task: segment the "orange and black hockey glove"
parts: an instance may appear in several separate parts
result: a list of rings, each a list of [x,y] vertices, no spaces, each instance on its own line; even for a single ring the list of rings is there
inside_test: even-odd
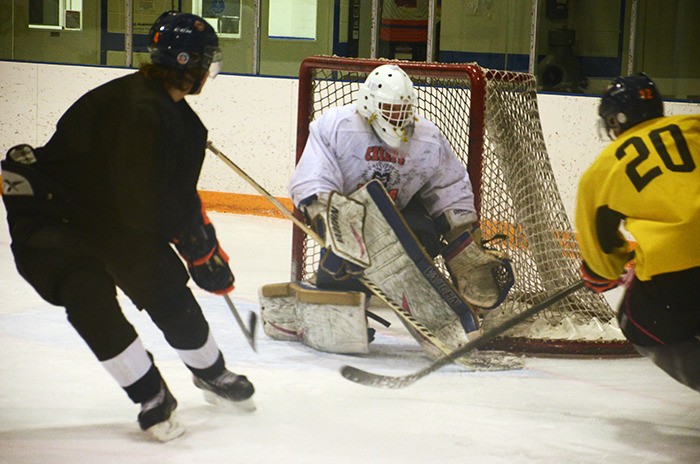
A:
[[[580,269],[580,275],[585,286],[596,293],[602,293],[613,289],[619,286],[622,282],[620,278],[613,280],[607,279],[600,276],[591,270],[585,262],[582,262]]]
[[[187,263],[189,273],[195,283],[204,290],[217,294],[227,294],[233,290],[235,278],[228,264],[229,259],[226,253],[222,250],[218,241],[214,227],[202,208],[202,223],[195,226],[173,239],[176,248]]]

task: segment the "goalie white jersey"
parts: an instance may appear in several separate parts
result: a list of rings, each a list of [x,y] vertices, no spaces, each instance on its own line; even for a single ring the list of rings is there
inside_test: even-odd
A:
[[[411,140],[395,150],[383,144],[366,120],[357,113],[354,104],[327,110],[319,119],[311,123],[309,136],[302,156],[291,180],[289,189],[293,201],[297,206],[303,200],[315,194],[336,191],[344,195],[349,195],[374,178],[380,180],[399,209],[403,209],[415,194],[419,194],[422,202],[433,218],[450,209],[464,210],[474,212],[474,201],[471,185],[466,170],[457,158],[445,137],[433,123],[418,114]]]

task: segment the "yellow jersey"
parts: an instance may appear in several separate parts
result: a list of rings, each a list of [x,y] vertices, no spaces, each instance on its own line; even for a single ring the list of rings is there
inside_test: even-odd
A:
[[[624,228],[634,239],[635,274],[641,280],[650,280],[654,275],[683,270],[700,266],[700,138],[700,115],[679,115],[652,119],[632,127],[606,147],[583,175],[579,183],[576,208],[575,223],[583,260],[597,275],[613,280],[621,275],[630,256],[630,246],[619,230],[620,221],[624,219]]]

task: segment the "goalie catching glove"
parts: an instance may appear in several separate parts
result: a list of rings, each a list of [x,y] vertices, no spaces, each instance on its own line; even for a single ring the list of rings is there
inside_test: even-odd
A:
[[[470,227],[451,241],[442,252],[445,262],[454,282],[464,299],[469,303],[482,309],[493,309],[503,302],[514,282],[514,276],[510,261],[505,255],[491,250],[484,250],[481,245],[480,236],[480,229],[476,227]]]
[[[222,295],[231,292],[234,288],[234,277],[228,263],[230,259],[221,248],[216,236],[214,227],[203,208],[201,214],[201,223],[172,240],[178,252],[187,263],[189,273],[193,280],[200,288],[213,293]]]

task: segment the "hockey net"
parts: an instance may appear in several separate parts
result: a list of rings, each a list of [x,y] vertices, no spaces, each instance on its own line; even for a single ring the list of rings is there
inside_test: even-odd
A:
[[[472,184],[484,240],[492,239],[486,246],[510,254],[516,275],[516,282],[505,302],[484,318],[485,328],[535,304],[578,279],[579,248],[561,199],[546,150],[538,112],[535,77],[529,74],[486,69],[474,64],[451,64],[396,61],[412,77],[418,96],[418,112],[435,123],[444,133],[457,155],[467,167]],[[611,356],[632,354],[632,350],[617,327],[614,312],[604,298],[591,292],[579,291],[508,332],[492,344],[490,348],[522,353],[557,355],[590,355]],[[357,89],[372,69],[389,61],[319,56],[307,58],[301,65],[299,83],[297,162],[301,155],[308,136],[309,123],[330,107],[353,103]],[[318,264],[319,246],[295,227],[292,254],[292,280],[312,281]],[[436,263],[447,274],[443,262]]]

